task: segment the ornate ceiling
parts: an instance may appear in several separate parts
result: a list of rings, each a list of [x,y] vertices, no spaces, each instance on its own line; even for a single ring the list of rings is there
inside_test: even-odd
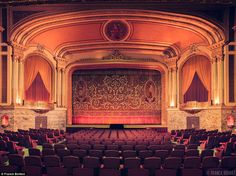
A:
[[[224,40],[224,33],[221,27],[201,18],[193,16],[157,11],[117,9],[115,10],[97,10],[77,12],[65,11],[45,12],[36,14],[22,20],[14,25],[11,31],[11,41],[24,47],[36,46],[37,45],[46,49],[56,57],[65,58],[75,57],[79,54],[95,52],[101,51],[120,50],[143,54],[150,54],[165,58],[171,58],[176,56],[183,52],[192,45],[209,46],[213,44]]]

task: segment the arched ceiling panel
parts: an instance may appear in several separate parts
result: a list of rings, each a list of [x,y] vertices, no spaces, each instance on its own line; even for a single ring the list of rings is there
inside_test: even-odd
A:
[[[160,51],[160,48],[163,48],[163,54],[169,51],[181,52],[192,44],[210,45],[225,39],[223,30],[218,26],[198,17],[158,11],[149,11],[137,10],[117,9],[112,11],[108,10],[101,11],[99,10],[79,12],[59,12],[48,14],[44,14],[36,15],[21,22],[14,27],[11,32],[11,41],[15,42],[21,45],[25,46],[38,44],[46,47],[56,55],[59,53],[63,53],[60,57],[67,55],[90,50],[103,49],[110,49],[114,46],[119,48],[136,49],[148,51],[148,46],[150,46],[152,51]],[[105,37],[103,28],[104,24],[113,20],[120,20],[126,22],[130,30],[128,37],[120,41],[112,41]]]
[[[99,23],[89,23],[87,24],[82,24],[70,26],[66,26],[47,30],[39,34],[33,38],[27,43],[30,44],[35,44],[39,43],[54,51],[56,48],[64,43],[77,42],[85,43],[93,41],[94,42],[99,41],[103,41],[103,39],[100,33],[100,28],[101,24]]]

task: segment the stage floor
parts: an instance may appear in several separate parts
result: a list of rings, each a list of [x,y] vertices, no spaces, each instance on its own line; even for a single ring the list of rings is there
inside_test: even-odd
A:
[[[95,128],[102,129],[100,128],[105,129],[110,129],[110,125],[96,125],[90,124],[92,125],[67,125],[66,127],[66,131],[69,132],[75,132],[81,129],[82,128]],[[160,130],[160,132],[167,132],[168,130],[168,128],[164,126],[158,125],[125,125],[124,123],[124,129],[141,129],[154,128]]]

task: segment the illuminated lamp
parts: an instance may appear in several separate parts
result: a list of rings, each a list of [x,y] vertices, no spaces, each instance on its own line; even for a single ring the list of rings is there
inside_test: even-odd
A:
[[[215,105],[219,105],[220,103],[219,97],[216,97],[214,103]]]
[[[1,119],[1,125],[4,129],[5,128],[9,126],[9,118],[6,114],[2,116]]]
[[[173,99],[170,103],[170,107],[172,108],[175,107],[175,103]]]
[[[228,115],[226,119],[227,127],[231,129],[234,127],[235,119],[235,118],[232,113],[234,112],[232,110],[231,114]]]

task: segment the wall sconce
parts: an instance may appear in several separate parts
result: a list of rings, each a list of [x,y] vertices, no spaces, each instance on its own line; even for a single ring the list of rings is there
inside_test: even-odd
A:
[[[16,99],[16,103],[17,105],[21,105],[22,101],[20,97],[17,95]]]
[[[171,99],[170,106],[172,108],[176,107],[175,106],[175,102],[172,100]]]
[[[219,105],[220,104],[219,97],[216,97],[214,103],[215,105]]]

